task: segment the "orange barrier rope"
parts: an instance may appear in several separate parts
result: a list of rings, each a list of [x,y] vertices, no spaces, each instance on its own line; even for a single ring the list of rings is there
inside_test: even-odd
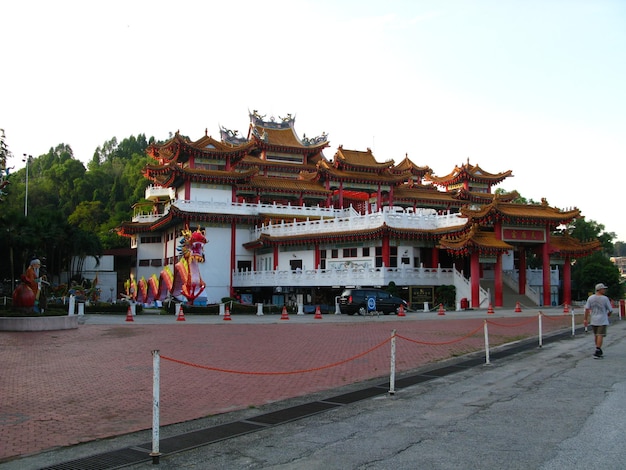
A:
[[[495,322],[491,320],[486,320],[487,323],[495,326],[504,327],[516,327],[523,326],[527,324],[535,321],[535,317],[530,317],[530,319],[519,323],[513,324],[503,324]]]
[[[418,344],[429,345],[443,345],[452,344],[456,342],[459,342],[467,338],[472,336],[478,332],[478,331],[483,329],[482,324],[481,326],[464,336],[453,340],[442,342],[430,342],[420,341],[408,338],[401,335],[396,334],[396,337]]]
[[[309,369],[305,369],[289,371],[267,371],[263,372],[243,371],[206,366],[172,358],[161,355],[161,359],[180,364],[207,370],[234,374],[255,375],[288,375],[312,372],[332,368],[362,357],[376,350],[392,340],[389,338],[373,347],[359,354],[341,361],[326,365]]]
[[[544,318],[551,320],[558,320],[571,317],[571,314],[567,313],[565,314],[564,314],[556,316],[552,316],[544,314],[543,313]]]

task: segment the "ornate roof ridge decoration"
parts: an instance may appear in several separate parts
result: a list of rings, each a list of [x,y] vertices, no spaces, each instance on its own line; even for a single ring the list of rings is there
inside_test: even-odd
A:
[[[460,166],[456,165],[452,172],[447,175],[440,177],[435,176],[432,172],[426,175],[425,178],[434,183],[445,187],[465,181],[470,181],[479,183],[498,184],[508,177],[512,175],[512,170],[498,173],[490,173],[485,171],[478,165],[473,165],[469,163],[469,157],[467,163]]]
[[[575,208],[564,210],[549,206],[547,201],[544,197],[541,204],[521,204],[510,202],[501,202],[498,194],[494,194],[494,198],[492,203],[477,208],[473,206],[465,206],[461,208],[460,212],[472,220],[481,223],[490,223],[496,221],[501,221],[518,225],[523,225],[536,224],[542,222],[551,222],[555,227],[561,224],[565,224],[581,216],[579,209]]]
[[[299,172],[298,177],[299,179],[309,181],[319,181],[320,177],[320,176],[319,172],[314,170],[310,171],[303,170]]]
[[[551,254],[556,254],[561,256],[568,255],[574,258],[579,257],[584,257],[602,249],[602,243],[598,239],[587,241],[581,241],[573,237],[566,232],[561,234],[552,234],[550,238],[550,248],[552,252]]]
[[[352,150],[343,148],[343,145],[340,145],[333,158],[333,166],[340,169],[347,168],[357,171],[361,171],[364,169],[374,172],[380,173],[384,170],[390,170],[394,163],[393,159],[385,162],[378,162],[373,155],[372,150],[368,147],[366,151]]]
[[[223,142],[235,146],[239,146],[244,145],[249,142],[247,138],[239,135],[239,130],[231,130],[224,127],[220,125],[220,136]]]
[[[256,141],[261,147],[276,150],[291,148],[308,149],[321,150],[329,145],[328,136],[324,131],[320,136],[309,138],[304,134],[301,140],[295,131],[295,117],[288,113],[286,117],[279,117],[278,122],[273,116],[268,120],[265,119],[265,115],[261,116],[256,109],[251,113],[249,113],[250,121],[248,139]]]
[[[395,173],[403,173],[408,171],[412,174],[421,178],[432,171],[429,166],[417,166],[414,162],[410,160],[407,153],[402,161],[396,165],[390,170]]]
[[[484,255],[494,255],[505,252],[514,248],[513,246],[497,238],[495,233],[481,230],[480,226],[472,222],[470,230],[459,236],[444,236],[439,241],[439,246],[456,256],[465,256],[472,253],[477,252]]]

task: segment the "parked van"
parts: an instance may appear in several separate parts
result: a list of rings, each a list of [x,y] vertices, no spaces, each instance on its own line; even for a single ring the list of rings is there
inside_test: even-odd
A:
[[[381,289],[365,288],[349,289],[344,290],[339,299],[339,306],[342,314],[354,315],[356,313],[363,315],[371,311],[381,312],[385,314],[398,313],[401,304],[405,310],[408,308],[408,303],[399,297],[393,296],[388,292]]]

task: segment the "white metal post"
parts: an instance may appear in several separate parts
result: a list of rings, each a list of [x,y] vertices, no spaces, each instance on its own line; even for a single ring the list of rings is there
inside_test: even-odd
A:
[[[573,309],[571,312],[571,326],[572,336],[575,336],[575,317]]]
[[[490,364],[489,340],[488,331],[488,324],[486,319],[484,322],[484,336],[485,346],[486,364]]]
[[[160,391],[160,359],[159,350],[152,350],[153,358],[153,413],[152,436],[152,451],[150,454],[153,464],[159,464],[160,451],[159,450],[159,440],[160,442],[159,433],[160,421],[159,417],[160,413]]]
[[[394,396],[395,392],[395,373],[396,351],[396,329],[392,330],[391,343],[391,349],[390,372],[390,387],[389,394]]]
[[[538,321],[539,339],[539,346],[541,349],[542,345],[542,312],[540,311],[538,315]]]

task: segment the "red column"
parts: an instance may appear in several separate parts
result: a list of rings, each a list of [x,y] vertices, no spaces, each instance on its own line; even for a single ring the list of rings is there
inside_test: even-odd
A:
[[[231,223],[231,235],[230,254],[231,252],[230,260],[230,264],[229,287],[229,291],[233,297],[234,296],[233,283],[233,273],[236,268],[236,258],[235,254],[236,242],[236,224],[234,220]]]
[[[525,295],[526,279],[527,260],[526,259],[526,249],[522,248],[520,251],[519,260],[519,277],[518,284],[519,294]]]
[[[563,269],[563,303],[571,307],[571,265],[570,256],[566,255],[564,264]]]
[[[273,254],[274,262],[273,270],[276,271],[278,268],[278,263],[279,251],[278,246],[274,246]]]
[[[546,227],[546,241],[542,247],[542,251],[543,289],[543,305],[548,306],[551,304],[550,299],[551,282],[550,279],[550,267],[549,244],[549,231]]]
[[[319,269],[321,263],[321,259],[320,252],[319,244],[315,244],[314,249],[314,269]]]
[[[431,263],[431,268],[437,268],[439,264],[439,248],[435,247],[432,248]]]
[[[502,260],[502,253],[498,253],[496,256],[495,270],[494,275],[494,284],[495,292],[494,299],[496,307],[503,307],[503,283]],[[498,240],[502,240],[502,231],[501,222],[497,221],[494,225],[494,232],[495,236]]]
[[[471,254],[470,261],[470,266],[471,296],[471,304],[473,308],[480,308],[480,268],[479,253],[476,251]]]

